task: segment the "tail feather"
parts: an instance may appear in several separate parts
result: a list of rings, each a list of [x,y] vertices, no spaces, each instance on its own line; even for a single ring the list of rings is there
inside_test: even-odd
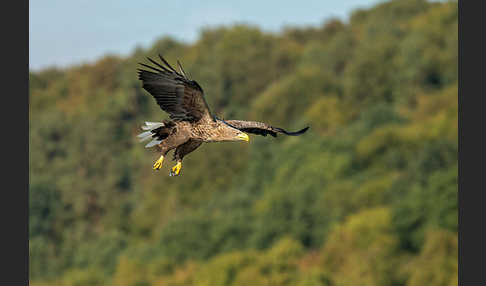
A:
[[[139,142],[143,142],[148,140],[150,139],[154,139],[148,143],[148,144],[144,147],[149,148],[161,143],[163,141],[157,139],[159,138],[155,138],[156,132],[152,132],[158,128],[163,127],[165,124],[161,122],[145,122],[145,125],[141,126],[142,130],[148,130],[137,135],[137,137],[139,140]]]
[[[150,141],[146,146],[145,144],[145,148],[149,148],[159,144],[163,141],[161,140],[152,139],[154,140]]]
[[[146,140],[152,139],[152,135],[153,135],[152,133],[150,134],[140,138],[138,141],[141,142],[148,141]],[[142,135],[141,133],[140,135]]]
[[[144,130],[153,130],[159,127],[164,126],[164,123],[158,122],[145,122],[145,126],[140,127]]]
[[[145,131],[147,132],[144,132],[140,134],[137,135],[137,138],[143,138],[149,136],[151,136],[153,133],[150,131]]]

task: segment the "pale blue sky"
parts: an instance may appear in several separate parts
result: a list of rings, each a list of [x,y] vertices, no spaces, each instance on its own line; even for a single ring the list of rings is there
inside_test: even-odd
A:
[[[210,1],[201,1],[187,0],[183,1],[129,0],[75,0],[29,0],[29,68],[35,70],[55,65],[63,67],[69,65],[93,61],[108,53],[127,55],[131,53],[137,45],[148,47],[158,38],[168,35],[182,41],[191,42],[197,40],[201,28],[211,26],[241,22],[256,25],[267,31],[278,31],[285,25],[299,26],[312,25],[318,26],[332,17],[337,17],[345,21],[353,9],[370,7],[383,0],[360,0],[326,1],[322,0],[272,1],[259,0],[231,1],[218,0]]]

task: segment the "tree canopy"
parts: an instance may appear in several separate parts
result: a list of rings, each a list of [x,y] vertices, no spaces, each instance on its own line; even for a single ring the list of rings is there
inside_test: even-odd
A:
[[[138,48],[128,57],[108,55],[94,63],[61,69],[53,68],[29,73],[30,125],[29,240],[31,285],[351,285],[457,285],[457,254],[458,48],[458,9],[456,1],[395,0],[353,12],[348,22],[331,19],[318,27],[289,27],[278,33],[265,32],[255,26],[237,25],[205,29],[195,43],[182,43],[164,36],[147,49]],[[173,64],[179,58],[187,72],[204,88],[209,105],[218,118],[260,120],[292,130],[309,124],[312,128],[301,137],[253,138],[251,144],[228,143],[206,144],[186,158],[182,177],[172,178],[153,171],[151,165],[158,155],[143,148],[135,138],[143,122],[167,118],[148,93],[143,91],[136,75],[137,63],[160,53]]]

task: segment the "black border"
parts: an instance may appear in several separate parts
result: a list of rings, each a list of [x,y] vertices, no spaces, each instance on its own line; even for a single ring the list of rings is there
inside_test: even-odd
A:
[[[1,143],[7,145],[2,147],[2,178],[7,181],[2,182],[2,207],[0,207],[0,214],[3,222],[1,230],[2,244],[2,258],[4,266],[2,266],[2,284],[9,285],[29,285],[28,267],[29,257],[28,234],[28,194],[29,172],[29,109],[28,105],[29,99],[28,91],[29,69],[29,48],[28,44],[29,2],[24,0],[5,3],[0,24],[2,31],[2,86],[8,90],[2,90],[3,103],[1,115],[3,134]]]
[[[484,176],[483,157],[478,151],[484,149],[486,142],[484,134],[484,120],[481,116],[484,112],[485,105],[480,103],[480,99],[485,97],[484,84],[484,56],[481,57],[486,49],[484,42],[484,24],[482,23],[484,10],[480,1],[458,1],[459,9],[459,37],[458,41],[459,57],[459,90],[458,94],[459,124],[458,134],[459,146],[458,202],[459,212],[459,265],[459,285],[484,285],[484,245],[486,238],[484,231],[484,217],[485,201],[478,197],[485,192]],[[465,133],[470,134],[466,138]]]

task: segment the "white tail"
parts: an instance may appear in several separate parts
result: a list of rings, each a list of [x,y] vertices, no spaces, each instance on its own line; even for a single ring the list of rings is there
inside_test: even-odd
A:
[[[149,148],[159,144],[163,141],[162,140],[158,140],[154,139],[146,145],[145,148]]]
[[[143,130],[149,130],[147,131],[137,135],[137,138],[139,138],[139,142],[143,142],[153,138],[154,133],[152,133],[152,131],[160,127],[164,126],[164,123],[158,122],[146,122],[144,123],[146,124],[141,127]],[[163,141],[154,139],[148,143],[145,147],[145,148],[149,148],[161,143]]]
[[[144,130],[152,130],[165,125],[163,124],[165,123],[157,122],[145,122],[145,126],[140,127]]]

